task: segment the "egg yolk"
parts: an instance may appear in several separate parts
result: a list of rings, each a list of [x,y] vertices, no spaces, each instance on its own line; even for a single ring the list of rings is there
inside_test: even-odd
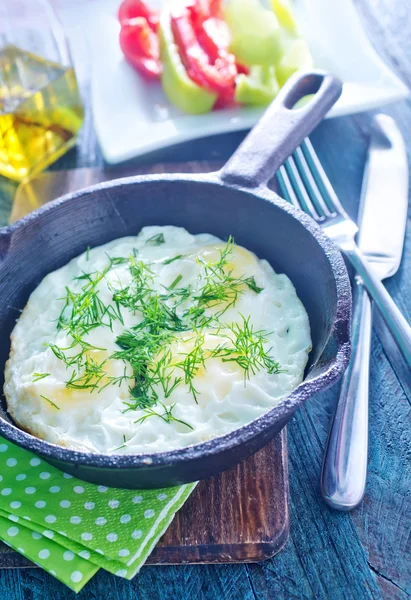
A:
[[[48,398],[59,407],[65,404],[72,405],[74,400],[83,402],[95,398],[98,390],[111,382],[110,377],[115,377],[123,374],[125,364],[121,363],[121,372],[117,372],[120,362],[113,359],[109,359],[106,351],[97,349],[92,349],[85,352],[85,357],[91,366],[90,371],[95,370],[95,375],[91,371],[89,375],[83,370],[75,374],[75,380],[72,386],[53,386],[47,385],[47,380],[42,380],[28,386],[27,390],[33,392],[41,398],[45,405],[55,409],[45,398]]]
[[[218,335],[211,330],[207,330],[199,340],[194,333],[178,334],[168,348],[161,351],[157,356],[153,366],[155,372],[157,364],[168,354],[163,376],[182,377],[182,383],[188,384],[191,380],[194,387],[199,393],[196,399],[199,404],[203,405],[207,394],[201,394],[201,388],[205,390],[212,385],[219,400],[223,399],[229,392],[234,381],[244,380],[244,372],[235,360],[224,362],[221,357],[213,356],[213,351],[218,348],[231,347],[229,330],[220,331]],[[165,402],[172,401],[169,397]]]
[[[258,266],[257,259],[251,252],[240,246],[233,246],[227,257],[227,263],[223,270],[227,273],[231,273],[231,275],[238,278],[244,274],[244,269],[251,267],[255,270]],[[218,263],[221,257],[221,253],[226,249],[226,244],[221,243],[210,246],[204,246],[195,254],[206,263]]]

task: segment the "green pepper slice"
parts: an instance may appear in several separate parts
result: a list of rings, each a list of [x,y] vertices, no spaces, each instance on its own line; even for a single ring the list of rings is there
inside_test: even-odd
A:
[[[255,105],[267,105],[272,101],[278,92],[279,86],[276,77],[275,66],[261,66],[257,65],[250,68],[250,75],[241,74],[237,76],[236,81],[235,100],[240,103]]]
[[[217,94],[204,89],[195,83],[190,79],[182,62],[179,53],[178,48],[174,42],[171,26],[170,13],[164,9],[160,19],[159,33],[160,49],[160,54],[163,65],[163,71],[161,76],[161,80],[164,92],[170,102],[178,108],[186,113],[193,114],[200,114],[208,112],[211,110],[217,98]]]

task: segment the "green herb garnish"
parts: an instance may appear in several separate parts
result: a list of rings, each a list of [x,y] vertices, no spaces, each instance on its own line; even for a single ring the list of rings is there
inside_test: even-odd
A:
[[[40,394],[40,397],[47,401],[49,403],[55,408],[58,410],[60,410],[60,408],[50,399],[47,396]]]
[[[164,265],[168,265],[177,260],[181,259],[184,256],[182,255],[181,254],[169,259],[168,259],[164,261],[163,262]]]
[[[258,294],[262,292],[264,288],[257,286],[254,276],[252,276],[245,279],[244,278],[244,283],[253,291]]]
[[[235,362],[243,369],[245,382],[253,374],[265,368],[269,374],[277,374],[282,372],[279,363],[273,360],[269,355],[270,350],[266,351],[264,346],[267,342],[263,331],[254,331],[250,321],[250,317],[245,318],[241,314],[242,323],[234,323],[223,326],[230,331],[230,334],[225,333],[218,330],[215,334],[227,340],[227,344],[221,344],[211,352],[211,356],[220,358],[224,362]]]
[[[144,422],[147,418],[156,416],[168,423],[173,422],[173,421],[184,425],[193,430],[193,427],[185,421],[178,419],[173,415],[172,411],[175,406],[175,403],[169,407],[165,406],[162,402],[158,401],[164,410],[163,415],[153,410],[151,407],[144,409],[145,414],[134,422],[136,423],[140,423]]]
[[[127,444],[128,440],[126,438],[125,434],[123,434],[123,444],[117,447],[112,449],[111,452],[124,448]]]
[[[208,358],[218,358],[224,362],[235,362],[244,372],[244,383],[254,374],[263,368],[269,373],[281,373],[280,365],[270,356],[265,332],[253,330],[249,317],[241,317],[241,322],[225,323],[222,319],[227,310],[236,304],[239,297],[248,288],[258,294],[264,289],[257,285],[254,277],[235,277],[231,265],[234,241],[232,236],[220,251],[217,259],[208,261],[199,257],[200,274],[194,286],[178,287],[184,276],[179,274],[168,288],[155,289],[155,266],[137,259],[138,253],[135,249],[129,257],[108,257],[108,266],[102,270],[84,273],[75,278],[76,288],[66,288],[63,308],[57,321],[57,328],[64,331],[72,342],[66,347],[48,344],[55,356],[64,363],[70,374],[66,384],[66,388],[101,391],[109,386],[129,385],[129,396],[125,402],[124,412],[141,410],[144,414],[134,422],[141,423],[150,417],[157,417],[169,423],[175,421],[192,428],[188,423],[175,418],[172,412],[175,405],[167,406],[161,401],[169,398],[177,387],[185,385],[196,403],[199,392],[195,387],[195,379],[200,369],[206,369]],[[112,331],[116,321],[124,326],[123,310],[140,316],[137,324],[116,337],[117,350],[109,356],[106,349],[94,346],[84,338],[96,327],[107,327]],[[107,274],[118,265],[123,265],[129,270],[130,280],[127,286],[123,287],[119,278],[117,286],[114,277],[107,278]],[[111,360],[124,362],[123,374],[116,377],[106,374],[107,362]],[[224,340],[212,350],[204,349],[206,329]],[[146,245],[157,246],[166,242],[162,232],[146,240]],[[111,293],[111,301],[107,303],[100,298],[100,288],[104,280]],[[190,350],[186,352],[178,351],[180,334]],[[34,373],[35,381],[47,377],[49,373]],[[178,255],[162,262],[167,265],[183,257]],[[43,397],[57,408],[48,398]]]
[[[155,235],[154,235],[146,240],[145,245],[158,246],[165,243],[164,233],[160,233]]]
[[[182,279],[182,274],[178,275],[172,283],[167,289],[169,290],[173,290],[176,286]]]
[[[50,376],[50,373],[34,373],[33,376],[33,382],[35,382],[47,377]]]

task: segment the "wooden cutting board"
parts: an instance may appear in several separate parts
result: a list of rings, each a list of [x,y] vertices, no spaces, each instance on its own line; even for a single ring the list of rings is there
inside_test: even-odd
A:
[[[285,430],[269,444],[253,456],[231,469],[213,478],[200,482],[150,556],[146,564],[222,563],[264,561],[281,550],[287,539],[289,528],[287,450]],[[0,542],[0,568],[33,567],[32,562]]]
[[[287,540],[289,528],[287,445],[285,430],[258,453],[231,469],[213,478],[200,483],[181,510],[177,514],[173,522],[148,559],[147,564],[220,563],[262,561],[271,557],[281,549]],[[170,165],[156,165],[150,168],[130,171],[106,171],[94,169],[83,169],[46,173],[38,176],[29,183],[19,187],[12,213],[12,221],[40,205],[63,194],[97,182],[143,172],[205,172],[218,169],[218,164],[196,162]],[[0,568],[33,567],[31,562],[5,545],[0,543]]]

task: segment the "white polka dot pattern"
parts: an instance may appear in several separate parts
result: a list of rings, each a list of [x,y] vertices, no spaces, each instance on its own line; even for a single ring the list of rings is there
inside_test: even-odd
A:
[[[139,529],[132,531],[131,535],[133,539],[140,539],[142,536],[142,531]]]
[[[115,575],[116,575],[123,578],[126,577],[127,573],[127,570],[125,569],[121,569],[117,571],[116,570]]]
[[[17,515],[11,514],[9,516],[8,514],[8,519],[14,522],[18,522],[19,521],[19,517]]]
[[[52,539],[54,536],[54,532],[50,530],[44,530],[43,533],[43,535],[49,539]]]
[[[83,576],[83,574],[79,571],[73,571],[71,575],[71,580],[74,582],[79,582],[82,580]]]
[[[3,444],[0,437],[0,447],[4,446],[0,459],[0,538],[78,592],[100,566],[121,577],[131,578],[145,560],[146,552],[138,553],[140,546],[148,547],[146,543],[147,535],[151,542],[157,538],[183,501],[179,499],[174,510],[164,513],[164,520],[159,519],[158,534],[152,528],[157,526],[155,517],[165,508],[164,499],[172,498],[177,491],[181,495],[181,489],[145,491],[141,493],[90,484],[65,475],[31,454],[11,444]],[[131,557],[139,554],[137,558],[128,566]]]
[[[54,515],[48,515],[45,517],[45,521],[48,523],[55,523],[56,521],[56,516]]]
[[[74,524],[78,524],[81,523],[82,520],[81,517],[77,516],[73,516],[70,518],[70,522]]]
[[[123,524],[130,522],[131,518],[131,517],[129,514],[125,514],[120,517],[120,522]]]

